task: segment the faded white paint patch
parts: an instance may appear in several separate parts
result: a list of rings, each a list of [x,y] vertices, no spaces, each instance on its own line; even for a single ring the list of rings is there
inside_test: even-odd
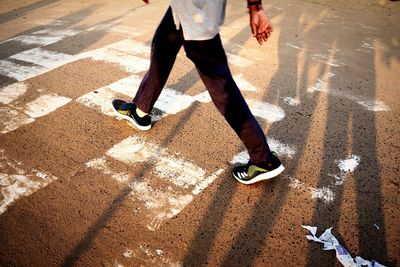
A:
[[[246,149],[245,151],[241,151],[240,153],[236,154],[230,162],[232,165],[237,164],[247,164],[249,162],[250,158],[248,153]]]
[[[338,165],[339,169],[343,172],[348,172],[346,173],[354,172],[354,171],[358,166],[361,160],[360,156],[354,155],[353,155],[349,158],[344,160],[340,160],[338,161]]]
[[[369,100],[362,96],[355,96],[343,91],[336,90],[328,88],[327,84],[321,79],[317,79],[317,81],[314,86],[307,88],[307,92],[311,93],[318,92],[324,92],[328,93],[333,96],[342,97],[355,102],[363,107],[368,110],[371,111],[377,112],[382,111],[390,111],[390,109],[384,102],[377,100]]]
[[[95,169],[100,171],[105,174],[109,175],[115,180],[121,183],[125,183],[129,182],[130,177],[127,173],[121,172],[116,172],[111,169],[108,167],[106,157],[100,157],[102,158],[97,158],[90,161],[85,164],[87,167]]]
[[[219,177],[224,171],[224,169],[218,169],[218,170],[214,172],[214,173],[202,180],[198,183],[195,186],[192,191],[192,194],[195,195],[199,194],[201,192],[212,183],[213,183],[215,179]]]
[[[308,88],[307,91],[307,92],[311,93],[316,92],[325,92],[329,91],[327,89],[326,83],[321,79],[317,79],[317,80],[314,86]]]
[[[71,101],[71,99],[66,97],[61,96],[54,94],[50,95],[45,95],[41,96],[37,99],[31,102],[26,104],[26,109],[25,107],[24,112],[33,118],[36,118],[41,117],[48,114],[65,105]]]
[[[355,171],[361,161],[361,160],[360,156],[354,155],[353,154],[350,158],[336,161],[338,165],[340,172],[339,174],[327,174],[331,177],[333,177],[335,181],[335,185],[342,185],[346,179],[347,175]]]
[[[193,200],[193,196],[190,194],[183,194],[179,192],[174,191],[171,187],[164,191],[154,189],[146,182],[140,182],[136,181],[129,184],[132,189],[132,196],[143,203],[150,213],[148,216],[151,221],[148,225],[148,229],[154,231],[159,228],[164,221],[169,219],[173,217],[179,213]]]
[[[73,56],[67,54],[46,50],[39,47],[33,49],[27,50],[9,57],[15,59],[22,61],[28,62],[48,68],[55,68],[63,65],[71,61]]]
[[[296,189],[306,192],[312,197],[310,198],[322,200],[323,202],[327,204],[333,201],[335,197],[335,194],[330,188],[326,187],[320,188],[316,188],[308,186],[304,183],[299,180],[286,175],[285,178],[290,181],[290,182],[289,186]]]
[[[183,160],[176,157],[167,157],[163,156],[165,157],[160,157],[155,168],[154,172],[162,179],[168,180],[170,182],[182,188],[188,188],[194,186],[203,180],[207,171],[203,169],[188,161]]]
[[[124,94],[124,95],[132,97],[135,95],[139,87],[142,80],[140,76],[135,75],[133,75],[117,81],[107,86],[106,87],[118,93]]]
[[[43,46],[52,44],[60,41],[66,38],[66,37],[70,37],[76,35],[82,31],[70,29],[65,30],[45,29],[42,30],[34,32],[32,35],[21,35],[14,38],[9,39],[6,41],[16,41],[21,42],[28,45],[39,45]]]
[[[290,97],[282,97],[281,99],[287,104],[291,106],[298,106],[300,103],[301,102],[297,99]]]
[[[204,92],[197,94],[199,95],[194,96],[194,99],[199,102],[204,103],[210,103],[212,100],[210,95],[208,91],[202,91]]]
[[[333,201],[335,197],[335,195],[333,191],[329,188],[325,187],[321,188],[319,188],[313,189],[315,188],[310,188],[312,198],[315,199],[319,199],[325,202],[325,203],[329,203]]]
[[[253,63],[252,61],[240,56],[234,54],[226,53],[228,60],[229,63],[239,67],[248,67],[252,65]]]
[[[124,253],[123,254],[124,257],[129,259],[133,257],[135,255],[133,251],[130,249],[126,249]]]
[[[296,148],[293,146],[285,144],[277,140],[272,138],[268,138],[268,143],[271,150],[277,153],[279,157],[285,157],[291,159],[296,153]],[[236,154],[230,162],[232,164],[246,164],[249,162],[250,158],[248,153],[247,150],[245,150],[241,152],[237,154]]]
[[[357,103],[367,109],[367,110],[376,112],[383,111],[390,111],[390,109],[384,102],[377,100],[372,100],[374,101],[368,100],[360,100],[355,102],[357,102]]]
[[[180,267],[184,266],[180,263],[176,262],[166,257],[166,252],[160,249],[154,249],[147,245],[140,245],[138,249],[136,249],[134,253],[135,253],[136,257],[142,261],[145,261],[147,267],[148,266],[161,266],[176,267]]]
[[[0,75],[6,76],[14,79],[18,81],[22,81],[33,77],[43,73],[46,71],[46,68],[37,65],[27,66],[19,64],[6,60],[0,60]]]
[[[23,165],[20,163],[16,163],[8,159],[4,154],[4,150],[0,150],[0,161],[3,165],[7,166],[13,170],[14,174],[4,173],[0,173],[0,185],[1,189],[0,214],[4,213],[10,205],[11,205],[17,200],[23,197],[28,196],[32,194],[38,190],[46,186],[53,181],[57,180],[57,177],[41,172],[37,170],[32,170],[28,172],[21,169],[20,165]]]
[[[12,108],[6,107],[0,107],[0,115],[1,119],[0,124],[0,130],[2,134],[15,130],[24,125],[26,125],[36,120],[32,118],[23,113],[16,110]]]
[[[26,83],[20,82],[16,83],[13,83],[7,86],[0,88],[0,103],[7,104],[11,103],[19,97],[26,93],[28,87]]]
[[[135,136],[131,136],[123,140],[119,143],[115,145],[109,150],[107,151],[106,155],[111,157],[115,159],[126,163],[131,164],[139,162],[145,162],[156,159],[165,153],[165,149],[159,146],[146,141],[146,139]]]
[[[106,87],[102,87],[102,88],[97,89],[94,91],[84,95],[76,99],[76,101],[88,107],[98,110],[102,113],[109,116],[114,116],[114,113],[112,105],[112,100],[116,98],[116,95],[114,91],[112,91]]]
[[[296,153],[296,148],[293,146],[286,144],[283,143],[278,140],[272,138],[268,138],[268,143],[271,150],[271,151],[275,151],[279,156],[283,156],[288,158],[291,159]]]
[[[172,114],[176,114],[185,109],[189,107],[195,100],[195,98],[191,96],[183,94],[175,90],[168,88],[164,88],[161,93],[159,98],[156,102],[154,106],[156,108],[160,110],[169,115]]]
[[[334,67],[341,67],[339,66],[344,65],[344,63],[341,63],[334,59],[329,58],[329,55],[323,54],[314,54],[313,56],[312,54],[312,59],[315,61],[328,65]]]
[[[253,115],[261,118],[271,123],[282,120],[285,116],[285,111],[281,108],[279,106],[273,105],[268,103],[255,100],[248,99],[247,102],[251,111]]]
[[[300,47],[290,43],[287,43],[286,45],[295,49],[301,50],[300,49],[302,48]]]
[[[249,91],[256,92],[257,90],[257,88],[249,82],[243,77],[243,74],[236,74],[238,75],[234,75],[233,77],[237,85],[240,89],[240,90],[245,91]]]
[[[137,73],[147,71],[150,65],[150,61],[148,59],[144,59],[139,57],[118,51],[114,50],[101,48],[101,49],[94,50],[80,55],[81,58],[86,58],[88,57],[99,61],[103,61],[116,64],[120,66],[123,69],[128,72]]]

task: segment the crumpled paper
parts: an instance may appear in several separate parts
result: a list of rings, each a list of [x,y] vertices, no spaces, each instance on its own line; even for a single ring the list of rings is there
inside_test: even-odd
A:
[[[368,261],[358,256],[355,258],[352,257],[345,247],[342,246],[331,232],[332,228],[327,229],[320,237],[316,237],[317,227],[309,226],[302,225],[302,227],[310,231],[311,235],[306,235],[306,238],[309,240],[321,243],[324,245],[323,250],[335,250],[337,258],[344,267],[386,267],[382,265],[375,261]]]

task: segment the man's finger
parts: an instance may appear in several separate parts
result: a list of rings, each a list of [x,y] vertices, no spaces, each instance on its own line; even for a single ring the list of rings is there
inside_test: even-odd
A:
[[[250,24],[250,25],[253,36],[254,37],[256,37],[257,30],[257,26],[253,23]]]

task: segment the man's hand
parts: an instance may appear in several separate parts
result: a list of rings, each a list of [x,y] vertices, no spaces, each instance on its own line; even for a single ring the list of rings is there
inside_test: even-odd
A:
[[[250,25],[253,36],[254,37],[256,38],[260,45],[267,41],[267,40],[270,36],[273,30],[272,24],[271,23],[265,13],[262,7],[251,6],[249,7],[250,21]]]

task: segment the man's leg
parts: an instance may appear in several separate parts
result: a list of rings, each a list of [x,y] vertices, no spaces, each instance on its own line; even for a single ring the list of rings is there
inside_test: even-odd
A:
[[[140,110],[146,113],[150,113],[166,82],[171,71],[177,55],[183,43],[183,35],[181,30],[177,30],[173,20],[172,11],[169,7],[166,13],[156,31],[152,41],[150,64],[150,68],[144,77],[133,101]]]
[[[265,136],[261,128],[251,112],[233,78],[229,69],[225,52],[222,46],[219,34],[214,39],[203,41],[185,41],[184,46],[187,55],[195,64],[201,78],[209,92],[214,103],[219,110],[243,142],[249,153],[252,164],[259,164],[268,161],[271,155]]]

